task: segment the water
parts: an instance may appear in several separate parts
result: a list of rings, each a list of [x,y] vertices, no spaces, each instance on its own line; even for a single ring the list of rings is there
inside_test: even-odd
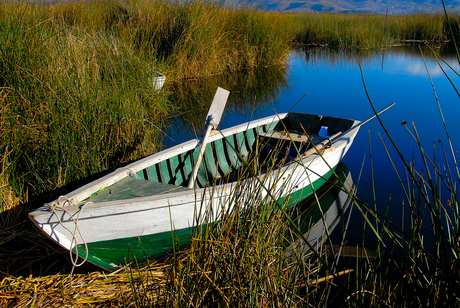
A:
[[[204,79],[168,88],[173,93],[181,92],[176,98],[193,107],[193,111],[171,121],[167,134],[175,140],[165,138],[165,146],[171,146],[203,133],[203,122],[217,85],[231,90],[230,98],[220,125],[223,128],[246,122],[252,117],[257,118],[290,111],[327,115],[364,120],[374,115],[364,87],[364,81],[370,97],[376,109],[381,110],[395,101],[396,105],[381,115],[383,122],[403,154],[409,162],[415,154],[415,166],[423,168],[417,145],[407,129],[414,122],[424,148],[432,158],[435,151],[441,165],[445,165],[439,140],[447,147],[447,139],[436,99],[437,95],[455,149],[459,149],[460,131],[456,127],[460,110],[460,99],[429,50],[424,50],[426,65],[418,47],[410,48],[399,47],[390,50],[361,53],[320,49],[306,51],[292,50],[288,67],[284,70],[269,70],[252,74]],[[403,166],[379,122],[375,119],[362,127],[344,161],[349,168],[358,187],[358,196],[370,205],[374,205],[370,158],[371,152],[375,181],[376,207],[381,212],[388,210],[388,217],[398,224],[401,220],[404,195],[396,173],[386,151],[386,146],[401,176],[406,179]],[[441,50],[441,55],[457,71],[459,66],[455,57]],[[460,85],[460,78],[443,64],[454,84]],[[356,235],[362,235],[362,228],[356,228]],[[184,89],[196,89],[189,95]],[[356,223],[363,223],[354,213]],[[407,120],[407,127],[401,123]],[[435,88],[430,81],[430,74]]]

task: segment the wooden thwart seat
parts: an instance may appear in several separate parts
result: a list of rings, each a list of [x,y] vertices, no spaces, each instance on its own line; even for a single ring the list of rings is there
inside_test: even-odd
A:
[[[316,143],[321,142],[320,141],[325,138],[320,138],[319,135],[315,134],[308,135],[304,133],[280,131],[271,131],[267,132],[263,132],[259,133],[260,136],[271,139],[275,139],[291,141],[296,142],[305,143],[307,144],[312,142],[316,144]]]
[[[302,133],[303,134],[289,132],[283,131],[274,131],[270,132],[264,132],[260,133],[260,137],[261,136],[269,138],[293,141],[298,142],[309,142],[308,136]]]

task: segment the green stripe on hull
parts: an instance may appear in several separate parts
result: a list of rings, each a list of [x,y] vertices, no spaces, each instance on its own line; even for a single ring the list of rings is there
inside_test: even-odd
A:
[[[150,258],[158,257],[170,252],[175,245],[179,247],[189,244],[194,228],[192,227],[171,232],[165,232],[157,234],[141,236],[89,243],[88,248],[89,254],[88,261],[98,266],[111,271],[117,270],[121,266],[123,266],[130,262],[135,260],[140,261]],[[313,194],[313,191],[319,189],[331,176],[334,172],[330,171],[321,178],[316,181],[312,184],[286,197],[280,198],[280,204],[287,198],[285,207],[291,207],[306,199]],[[86,256],[85,245],[77,245],[79,255],[82,257]]]
[[[287,196],[280,198],[279,203],[282,204],[286,198],[287,200],[284,205],[288,208],[298,204],[299,202],[303,201],[313,194],[313,192],[317,190],[326,183],[327,180],[333,175],[333,171],[331,170],[327,172],[327,173],[317,180],[311,185],[309,185]]]
[[[190,243],[193,228],[187,228],[170,232],[165,232],[157,234],[111,240],[89,243],[87,245],[89,253],[88,261],[98,266],[111,271],[116,270],[130,262],[135,260],[140,261],[150,258],[157,257],[164,255],[171,251],[174,246],[183,246]],[[81,244],[77,246],[79,256],[83,257],[86,256],[85,246]]]

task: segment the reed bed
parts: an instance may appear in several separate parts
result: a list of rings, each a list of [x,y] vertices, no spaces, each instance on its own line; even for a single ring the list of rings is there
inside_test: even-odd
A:
[[[453,25],[456,30],[458,27],[456,16],[451,16],[451,20],[447,21],[446,16],[439,14],[421,14],[401,16],[366,15],[322,14],[300,14],[294,16],[298,25],[296,29],[296,42],[309,46],[321,46],[364,49],[373,48],[383,48],[400,44],[422,41],[427,41],[435,43],[441,43],[451,40],[449,28],[449,23]],[[458,29],[454,34],[458,37]]]

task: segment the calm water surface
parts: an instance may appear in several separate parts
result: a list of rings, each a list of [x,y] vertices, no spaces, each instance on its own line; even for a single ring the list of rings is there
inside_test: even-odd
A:
[[[165,145],[170,146],[189,139],[202,132],[202,125],[217,85],[231,90],[230,98],[221,123],[221,129],[248,121],[252,117],[257,118],[290,111],[310,113],[364,120],[373,115],[372,109],[366,94],[360,69],[360,64],[371,101],[379,111],[395,101],[396,105],[380,116],[388,130],[408,160],[415,154],[415,163],[421,170],[423,166],[418,153],[418,147],[402,122],[406,120],[412,130],[413,120],[426,152],[433,156],[435,144],[439,163],[444,164],[439,139],[447,146],[447,140],[435,94],[439,100],[454,148],[458,150],[460,145],[460,130],[456,127],[460,112],[460,99],[433,56],[426,51],[425,58],[426,66],[418,48],[411,49],[395,48],[397,49],[360,54],[345,51],[313,50],[305,51],[295,50],[291,52],[289,65],[284,72],[262,72],[241,76],[222,77],[199,81],[194,84],[175,85],[166,89],[173,93],[182,92],[176,99],[187,100],[190,96],[195,111],[172,120],[167,133],[174,141],[165,137]],[[351,171],[355,182],[358,186],[358,196],[369,204],[373,204],[371,158],[374,171],[377,207],[383,213],[389,204],[388,216],[395,222],[401,219],[401,208],[404,198],[400,184],[384,146],[387,145],[398,170],[405,176],[403,167],[378,121],[374,119],[362,127],[344,161]],[[442,55],[455,69],[459,68],[455,56]],[[443,65],[454,83],[460,86],[460,78]],[[206,94],[197,90],[187,96],[183,88],[204,89]],[[356,223],[361,222],[357,211],[353,215]],[[356,235],[362,234],[362,228],[356,228]],[[430,74],[433,81],[434,90],[430,80]]]

